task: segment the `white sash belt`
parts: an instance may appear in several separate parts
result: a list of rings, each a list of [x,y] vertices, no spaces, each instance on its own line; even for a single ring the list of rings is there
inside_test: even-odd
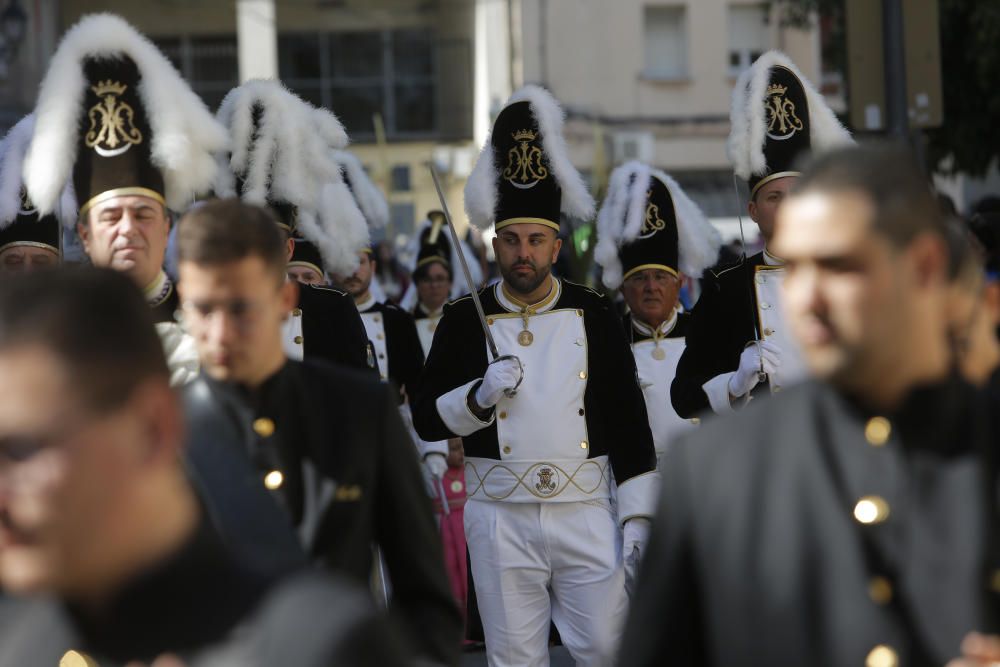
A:
[[[518,461],[471,457],[467,457],[465,465],[466,485],[469,499],[511,502],[567,502],[610,497],[610,471],[608,463],[609,458],[605,455],[588,459],[562,459]]]

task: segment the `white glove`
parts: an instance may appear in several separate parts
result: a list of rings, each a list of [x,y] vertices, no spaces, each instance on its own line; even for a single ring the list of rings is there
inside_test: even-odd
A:
[[[515,359],[501,359],[489,364],[483,379],[474,396],[476,404],[481,408],[486,409],[494,407],[503,395],[505,390],[513,390],[517,385],[522,373],[520,363]]]
[[[636,517],[626,521],[623,530],[623,555],[626,591],[630,597],[634,588],[635,580],[641,558],[649,538],[650,522],[648,518]]]
[[[780,364],[780,351],[775,345],[766,341],[752,343],[745,348],[741,355],[738,369],[730,378],[728,385],[728,392],[735,397],[744,396],[758,384],[760,371],[769,374],[774,373]]]
[[[429,453],[424,459],[424,465],[433,478],[442,479],[448,468],[447,460],[445,456],[439,453]]]

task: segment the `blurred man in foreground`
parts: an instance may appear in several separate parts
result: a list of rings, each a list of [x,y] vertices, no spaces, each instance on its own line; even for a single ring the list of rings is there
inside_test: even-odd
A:
[[[664,460],[664,492],[623,646],[621,664],[740,665],[810,664],[887,666],[943,664],[956,653],[966,632],[992,629],[986,613],[988,520],[993,519],[982,478],[988,434],[977,393],[951,372],[955,363],[947,335],[948,258],[944,222],[923,175],[907,155],[888,148],[845,149],[821,159],[803,176],[779,213],[774,249],[786,261],[785,308],[810,370],[818,378],[773,400],[750,405],[741,415],[709,424],[673,449]]]
[[[202,405],[199,415],[225,414],[244,438],[239,453],[254,471],[254,490],[268,494],[297,533],[311,560],[365,584],[372,572],[372,545],[377,544],[383,553],[394,592],[390,607],[421,656],[440,664],[457,663],[460,634],[459,616],[449,593],[440,544],[413,447],[398,416],[395,395],[369,374],[312,361],[298,362],[287,358],[282,342],[282,322],[295,305],[297,284],[287,280],[284,237],[267,210],[233,199],[211,201],[185,215],[178,228],[179,283],[183,312],[197,343],[203,372],[190,391]],[[206,490],[210,505],[225,501],[231,489],[215,486]],[[223,532],[248,545],[241,532],[247,525],[226,523]],[[272,543],[264,540],[252,549],[272,549]],[[192,459],[204,461],[204,451],[192,451]],[[192,431],[200,431],[201,421],[194,421]]]
[[[274,578],[251,572],[223,545],[209,523],[180,463],[183,429],[178,399],[168,385],[168,370],[148,306],[128,278],[108,270],[76,269],[45,272],[0,285],[0,585],[8,594],[29,596],[22,600],[4,600],[4,619],[13,619],[0,630],[0,664],[24,667],[63,665],[120,665],[134,660],[148,663],[169,652],[188,665],[217,664],[273,665],[280,657],[298,665],[399,663],[392,641],[382,634],[361,591],[312,573],[280,584]]]

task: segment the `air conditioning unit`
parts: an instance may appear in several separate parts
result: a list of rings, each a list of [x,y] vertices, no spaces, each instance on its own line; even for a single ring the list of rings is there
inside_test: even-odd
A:
[[[654,158],[654,138],[651,132],[636,131],[616,132],[613,137],[613,158],[615,163],[620,164],[630,160],[638,160],[650,164]]]

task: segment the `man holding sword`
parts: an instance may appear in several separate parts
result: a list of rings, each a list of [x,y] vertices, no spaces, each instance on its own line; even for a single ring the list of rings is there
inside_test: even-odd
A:
[[[549,626],[552,619],[577,665],[607,665],[620,635],[626,584],[642,552],[658,481],[652,439],[630,349],[615,314],[596,292],[554,277],[550,271],[562,244],[557,235],[561,213],[583,219],[593,216],[594,203],[564,151],[561,108],[547,91],[530,85],[515,93],[496,119],[492,134],[465,188],[466,208],[472,223],[482,227],[495,223],[497,236],[493,243],[503,281],[446,306],[412,405],[416,430],[424,440],[465,439],[467,500],[465,528],[490,665],[547,666]],[[616,508],[611,503],[612,475],[618,486]]]

